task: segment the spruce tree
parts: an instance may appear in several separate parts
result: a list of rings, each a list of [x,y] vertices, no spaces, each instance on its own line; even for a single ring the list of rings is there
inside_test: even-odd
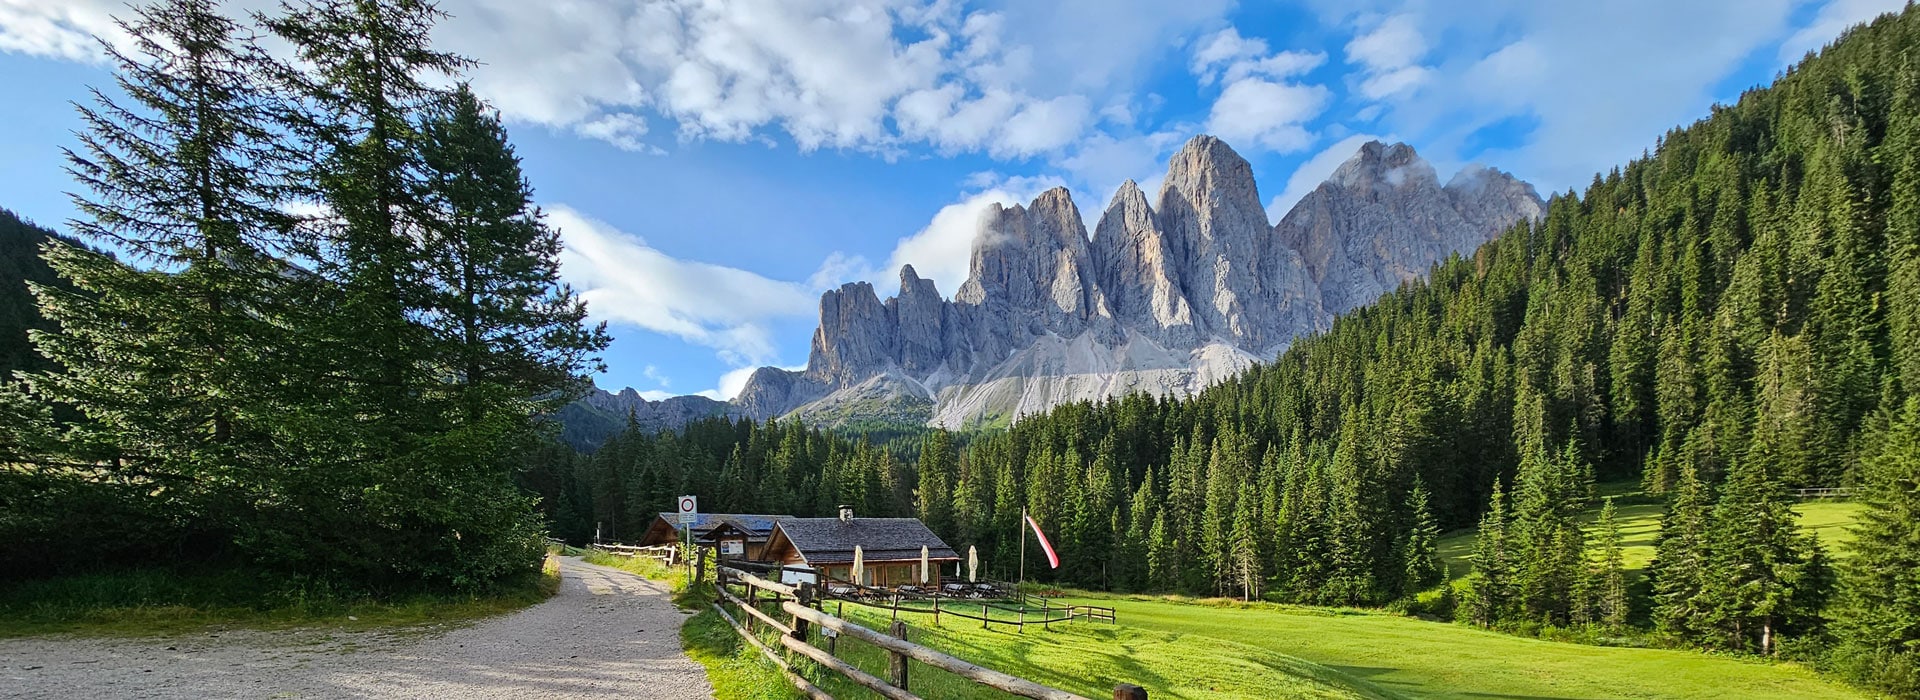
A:
[[[1920,531],[1914,524],[1920,522],[1920,396],[1908,398],[1878,452],[1864,463],[1859,499],[1867,506],[1854,527],[1854,538],[1848,546],[1852,554],[1841,566],[1841,598],[1834,625],[1839,644],[1839,655],[1850,675],[1897,696],[1920,694]]]
[[[1400,585],[1400,593],[1404,596],[1412,596],[1440,581],[1443,576],[1443,566],[1437,550],[1439,528],[1432,515],[1429,503],[1429,497],[1424,483],[1416,479],[1414,487],[1409,493],[1407,507],[1410,523],[1401,548],[1404,573]]]
[[[557,409],[578,394],[586,373],[605,369],[595,354],[608,344],[604,323],[588,328],[584,302],[559,280],[560,234],[545,224],[500,120],[463,83],[429,116],[421,127],[420,152],[431,215],[426,218],[425,260],[430,273],[428,316],[455,371],[453,384],[466,423],[476,423],[493,410],[510,410],[515,422]]]
[[[1597,554],[1598,560],[1591,566],[1591,580],[1585,588],[1591,601],[1587,604],[1590,611],[1586,622],[1600,624],[1607,630],[1616,632],[1624,629],[1630,614],[1630,598],[1625,575],[1621,536],[1614,499],[1607,497],[1594,527],[1598,537]]]
[[[1690,463],[1683,463],[1665,515],[1662,519],[1654,557],[1647,568],[1652,590],[1652,616],[1657,630],[1674,637],[1691,638],[1700,630],[1707,602],[1701,597],[1708,571],[1707,558],[1709,554],[1707,539],[1712,496]]]
[[[1518,607],[1514,578],[1515,570],[1510,532],[1513,522],[1507,510],[1506,499],[1502,485],[1496,479],[1487,510],[1480,521],[1475,541],[1473,566],[1464,600],[1458,612],[1463,619],[1482,626],[1492,626],[1511,617]]]
[[[954,457],[951,435],[943,430],[934,430],[922,442],[918,472],[917,508],[919,517],[930,529],[944,537],[952,537],[955,533],[953,518],[953,495],[949,485],[953,470]]]
[[[1813,536],[1800,532],[1780,477],[1761,460],[1737,458],[1731,466],[1726,485],[1712,511],[1706,535],[1707,565],[1700,593],[1706,608],[1695,630],[1694,641],[1713,647],[1773,655],[1782,636],[1816,633],[1824,622],[1821,615],[1832,582],[1823,551]]]
[[[288,218],[276,208],[286,182],[284,151],[271,121],[273,98],[258,77],[258,61],[242,29],[208,0],[172,0],[136,9],[120,26],[134,40],[130,54],[103,43],[124,100],[96,89],[92,106],[81,106],[81,151],[68,151],[69,171],[86,191],[74,199],[82,217],[71,223],[83,240],[124,250],[133,263],[56,241],[45,244],[46,261],[72,286],[33,284],[43,315],[57,326],[33,333],[38,350],[66,370],[41,372],[26,378],[38,400],[77,410],[84,417],[64,439],[48,444],[69,465],[100,464],[98,480],[134,483],[146,507],[204,537],[247,540],[298,526],[261,517],[252,504],[276,496],[285,465],[298,454],[292,420],[304,399],[304,368],[286,361],[298,338],[285,333],[288,304],[282,279],[289,268],[274,257],[287,243]],[[155,542],[163,552],[176,544]]]

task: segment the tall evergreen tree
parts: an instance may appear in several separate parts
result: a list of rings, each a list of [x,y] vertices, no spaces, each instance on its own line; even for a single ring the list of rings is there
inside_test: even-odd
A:
[[[241,28],[207,0],[170,0],[135,10],[120,26],[134,40],[130,54],[104,44],[124,101],[95,90],[93,106],[80,106],[82,151],[67,153],[71,173],[90,194],[76,196],[75,232],[88,241],[125,250],[141,268],[93,251],[55,242],[45,245],[47,262],[73,286],[34,285],[42,313],[58,327],[34,333],[39,351],[67,370],[40,372],[27,379],[39,399],[74,408],[86,417],[58,444],[72,464],[102,464],[98,479],[142,484],[154,513],[215,538],[256,537],[286,525],[261,516],[252,504],[271,496],[290,453],[286,415],[301,400],[303,368],[287,364],[281,350],[299,342],[283,332],[288,304],[281,281],[286,268],[272,256],[285,245],[289,220],[275,208],[286,183],[284,153],[271,119],[272,98],[256,76],[257,61]]]
[[[1839,652],[1851,675],[1894,695],[1920,695],[1920,530],[1914,526],[1920,522],[1920,397],[1909,397],[1886,435],[1880,451],[1863,465],[1861,499],[1867,507],[1858,520],[1850,547],[1852,554],[1841,567],[1842,595],[1834,627],[1841,644]]]

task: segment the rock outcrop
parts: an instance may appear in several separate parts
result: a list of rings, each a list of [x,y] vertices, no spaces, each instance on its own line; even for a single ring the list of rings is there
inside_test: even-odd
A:
[[[562,425],[561,438],[577,450],[584,452],[594,451],[609,438],[625,429],[630,422],[644,431],[653,432],[678,429],[693,421],[713,417],[738,417],[748,415],[745,409],[732,404],[697,395],[677,396],[651,402],[629,387],[614,394],[595,387],[586,395],[562,408],[553,418]]]
[[[1132,392],[1184,396],[1241,372],[1258,359],[1271,358],[1298,336],[1325,328],[1335,315],[1368,303],[1452,254],[1468,252],[1516,222],[1540,217],[1545,206],[1531,186],[1497,170],[1472,165],[1441,185],[1433,168],[1405,144],[1369,143],[1271,227],[1248,162],[1215,137],[1198,136],[1173,155],[1165,181],[1153,202],[1130,180],[1115,193],[1089,237],[1079,210],[1065,188],[1050,189],[1025,206],[992,207],[983,214],[972,250],[969,279],[948,299],[909,266],[900,271],[898,293],[882,302],[870,283],[851,283],[824,294],[808,367],[800,373],[765,367],[755,372],[731,407],[755,419],[791,415],[828,423],[879,420],[959,427],[999,424],[1070,401],[1102,399]]]

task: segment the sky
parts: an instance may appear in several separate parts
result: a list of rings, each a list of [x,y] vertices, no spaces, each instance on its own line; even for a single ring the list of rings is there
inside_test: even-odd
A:
[[[480,62],[467,78],[502,113],[539,203],[565,240],[562,274],[613,333],[602,388],[631,387],[652,398],[690,393],[730,399],[754,366],[804,366],[822,291],[849,281],[871,281],[882,298],[896,293],[899,265],[911,264],[949,297],[965,279],[975,220],[987,205],[1022,203],[1050,187],[1067,186],[1085,218],[1095,220],[1124,179],[1154,191],[1171,153],[1197,133],[1218,135],[1249,160],[1273,221],[1370,139],[1409,142],[1444,175],[1473,162],[1509,170],[1548,193],[1568,191],[1651,148],[1660,135],[1761,84],[1854,24],[1901,7],[1903,0],[1636,0],[1584,3],[1495,0],[1473,3],[1371,0],[1238,3],[1227,0],[1005,0],[444,0],[435,43]],[[93,37],[124,42],[111,21],[122,0],[0,0],[0,202],[0,206],[62,231],[73,212],[61,149],[75,144],[73,103],[113,84]],[[232,0],[235,13],[272,8],[271,0]]]

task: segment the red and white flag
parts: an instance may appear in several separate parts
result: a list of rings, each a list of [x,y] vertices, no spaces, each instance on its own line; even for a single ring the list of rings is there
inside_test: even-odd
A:
[[[1049,541],[1040,528],[1036,521],[1029,515],[1024,517],[1035,534],[1050,563],[1050,568],[1058,569],[1059,563],[1059,559],[1057,554]]]

